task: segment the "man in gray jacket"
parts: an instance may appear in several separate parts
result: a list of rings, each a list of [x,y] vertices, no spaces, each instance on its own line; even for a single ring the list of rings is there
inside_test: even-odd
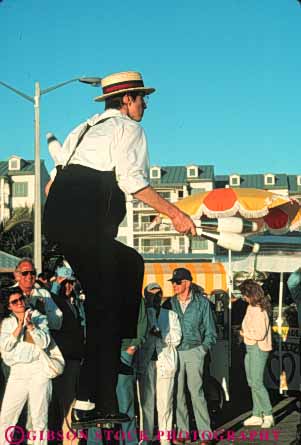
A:
[[[190,271],[184,268],[178,268],[173,271],[171,280],[173,287],[175,296],[164,303],[164,307],[170,306],[178,315],[182,331],[182,341],[178,347],[179,361],[179,368],[177,376],[177,393],[176,422],[178,430],[178,439],[173,442],[180,445],[189,441],[189,419],[185,393],[185,378],[187,379],[187,383],[191,398],[197,427],[201,441],[200,444],[206,443],[210,442],[211,433],[210,420],[203,390],[203,370],[205,357],[211,346],[215,344],[217,338],[215,323],[209,301],[200,292],[200,288],[192,283],[192,277]]]

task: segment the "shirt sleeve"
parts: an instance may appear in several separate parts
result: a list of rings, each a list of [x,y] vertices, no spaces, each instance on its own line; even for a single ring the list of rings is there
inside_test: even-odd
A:
[[[39,311],[34,311],[33,313],[32,322],[35,326],[33,330],[29,331],[35,343],[38,347],[42,349],[46,349],[50,343],[50,335],[48,327],[47,318],[43,315],[38,312]]]
[[[45,304],[45,310],[49,329],[54,330],[58,330],[62,327],[63,316],[62,312],[55,303],[53,299],[48,291],[43,289],[40,293],[39,297],[42,297]]]
[[[202,345],[207,352],[216,342],[217,337],[216,326],[212,310],[209,301],[205,299],[205,307],[203,321],[205,329],[205,334],[204,339]]]
[[[1,352],[10,352],[16,345],[18,341],[18,338],[13,335],[12,332],[16,329],[17,325],[14,327],[12,323],[11,324],[10,319],[4,319],[2,322],[1,328],[0,339],[0,346]]]
[[[116,178],[120,188],[127,194],[133,194],[146,187],[149,185],[148,173],[149,169],[149,161],[148,156],[147,143],[144,131],[139,125],[133,125],[133,123],[123,126],[120,136],[120,139],[117,144],[117,149],[115,154]]]

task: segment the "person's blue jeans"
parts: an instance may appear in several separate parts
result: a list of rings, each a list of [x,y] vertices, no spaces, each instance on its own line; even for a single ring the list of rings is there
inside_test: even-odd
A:
[[[272,408],[269,397],[268,393],[264,385],[264,372],[265,366],[270,352],[262,351],[257,344],[254,345],[246,345],[245,367],[248,384],[251,390],[253,403],[253,407],[252,414],[259,417],[263,415],[272,415]]]
[[[119,407],[119,411],[126,414],[130,417],[130,421],[122,424],[119,433],[120,440],[119,441],[120,445],[138,445],[138,440],[136,428],[135,410],[134,401],[134,376],[130,375],[118,374],[118,378],[116,390],[117,398]],[[95,445],[93,444],[101,445],[102,442],[100,438],[102,436],[96,432],[100,432],[100,428],[89,428],[88,435],[87,445]],[[121,354],[121,358],[122,362],[131,367],[133,357],[124,351]]]

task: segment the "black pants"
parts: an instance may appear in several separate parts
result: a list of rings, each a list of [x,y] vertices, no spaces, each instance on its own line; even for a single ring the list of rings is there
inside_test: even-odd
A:
[[[119,225],[125,214],[125,199],[116,182],[113,172],[101,172],[81,166],[71,165],[58,174],[52,186],[46,203],[44,215],[44,231],[48,239],[59,244],[63,253],[79,279],[87,297],[85,304],[87,323],[87,336],[85,358],[81,371],[77,399],[95,401],[98,409],[110,413],[118,411],[116,389],[120,352],[120,343],[122,338],[135,338],[137,334],[137,324],[144,270],[143,259],[136,251],[115,240]]]

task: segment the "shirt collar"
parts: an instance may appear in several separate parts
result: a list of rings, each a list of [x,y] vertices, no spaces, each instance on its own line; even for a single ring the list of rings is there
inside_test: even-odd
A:
[[[193,298],[193,294],[191,290],[190,292],[187,299],[185,301],[179,300],[181,299],[177,296],[179,295],[176,295],[177,299],[179,302],[180,303],[186,303],[190,302]]]
[[[128,117],[128,116],[120,112],[120,110],[114,109],[108,109],[103,112],[104,113],[98,114],[97,114],[93,116],[87,120],[88,124],[92,126],[96,125],[100,120],[112,117],[121,117],[129,120],[133,120]]]

